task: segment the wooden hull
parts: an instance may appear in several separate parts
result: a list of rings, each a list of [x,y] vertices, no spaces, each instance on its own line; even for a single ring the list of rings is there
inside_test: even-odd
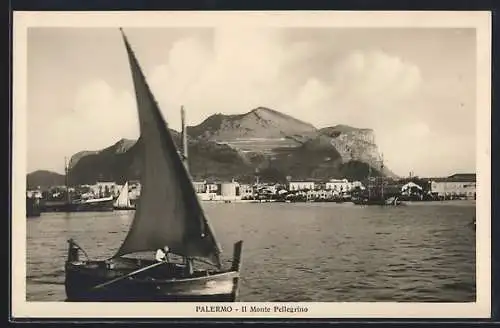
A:
[[[108,200],[96,202],[72,203],[67,205],[66,210],[68,212],[109,212],[114,210],[113,202],[112,198],[111,200]]]
[[[182,278],[180,275],[166,275],[163,279],[153,278],[149,274],[130,278],[108,286],[93,291],[93,287],[110,280],[113,275],[109,270],[84,272],[78,265],[68,264],[66,268],[66,279],[65,284],[67,301],[87,301],[98,302],[102,301],[125,302],[135,301],[150,302],[158,301],[163,302],[171,301],[198,302],[210,301],[217,302],[235,302],[235,296],[233,292],[235,281],[238,277],[238,273],[232,271],[216,273],[212,273],[200,271],[195,273],[196,276]]]
[[[120,280],[105,286],[95,288],[99,285],[127,275],[136,270],[155,263],[157,261],[120,258],[103,261],[91,261],[81,262],[73,258],[71,246],[65,268],[65,289],[68,302],[236,302],[238,293],[241,249],[241,242],[235,244],[235,250],[231,270],[223,271],[197,270],[190,275],[186,275],[184,267],[173,263],[166,263],[156,267]]]
[[[114,210],[114,203],[112,199],[111,200],[107,200],[95,202],[70,203],[62,202],[52,202],[44,204],[43,209],[44,212],[110,212]]]

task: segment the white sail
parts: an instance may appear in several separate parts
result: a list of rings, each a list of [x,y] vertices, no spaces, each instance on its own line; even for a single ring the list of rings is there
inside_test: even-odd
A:
[[[167,245],[172,253],[187,257],[203,260],[220,267],[220,249],[213,232],[205,216],[188,173],[178,153],[172,137],[127,39],[122,30],[122,36],[127,52],[135,91],[140,127],[140,139],[142,160],[141,181],[141,196],[137,205],[134,219],[127,236],[115,256],[121,256],[127,254],[144,251],[155,251]]]
[[[129,191],[128,182],[126,182],[124,186],[122,188],[120,192],[119,196],[116,200],[114,204],[115,207],[129,207],[131,206],[129,196]]]

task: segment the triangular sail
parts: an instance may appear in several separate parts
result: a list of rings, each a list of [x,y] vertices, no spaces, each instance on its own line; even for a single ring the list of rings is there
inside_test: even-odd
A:
[[[122,188],[120,192],[119,196],[116,200],[114,205],[118,207],[130,207],[129,191],[128,182],[126,182],[124,186]]]
[[[114,257],[137,252],[152,251],[168,246],[171,252],[182,256],[200,259],[220,267],[220,250],[212,230],[205,216],[188,173],[179,155],[166,123],[150,90],[141,69],[125,35],[121,32],[127,52],[133,80],[139,117],[142,149],[142,155],[141,196],[137,205],[134,219],[127,236]]]

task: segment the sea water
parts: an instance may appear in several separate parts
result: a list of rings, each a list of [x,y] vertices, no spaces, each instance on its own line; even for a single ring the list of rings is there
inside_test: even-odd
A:
[[[451,201],[447,202],[425,202],[396,207],[358,206],[351,203],[218,203],[202,202],[224,252],[223,261],[231,261],[233,242],[244,240],[240,290],[240,301],[275,302],[313,301],[338,302],[404,301],[411,302],[475,302],[475,229],[469,224],[475,215],[475,201]],[[43,213],[40,218],[27,218],[27,301],[61,301],[65,299],[64,286],[64,263],[67,253],[67,239],[74,238],[86,251],[91,258],[102,259],[112,255],[125,237],[133,217],[133,211],[103,213]]]

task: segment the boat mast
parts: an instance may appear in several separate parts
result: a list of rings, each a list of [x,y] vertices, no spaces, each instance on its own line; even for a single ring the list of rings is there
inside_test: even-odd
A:
[[[187,171],[189,172],[188,157],[188,151],[187,132],[185,120],[185,113],[184,106],[181,106],[181,115],[182,135],[182,159]]]
[[[380,173],[382,174],[381,179],[381,198],[384,199],[384,177],[383,173],[384,165],[383,152],[381,155],[381,171]]]
[[[371,168],[371,164],[368,164],[368,199],[371,199],[371,174],[372,170]]]
[[[182,149],[182,157],[183,163],[189,175],[188,153],[187,131],[186,127],[184,106],[182,104],[181,106],[181,117]],[[192,259],[188,257],[184,257],[185,262],[189,271],[189,274],[192,274],[193,263]]]
[[[67,157],[64,157],[65,176],[66,197],[66,200],[68,204],[70,203],[71,199],[70,200],[69,183],[69,176],[68,178],[69,172],[69,167],[67,161]]]

